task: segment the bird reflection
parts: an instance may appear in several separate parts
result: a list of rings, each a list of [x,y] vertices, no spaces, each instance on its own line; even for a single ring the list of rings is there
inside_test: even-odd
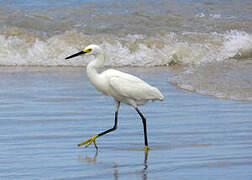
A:
[[[118,169],[117,171],[118,166],[116,165],[114,166],[114,170],[113,177],[114,175],[114,180],[118,180]]]
[[[142,174],[142,180],[147,180],[147,176],[148,172],[147,174],[148,162],[148,151],[145,151],[144,162],[143,164],[144,166],[142,171],[140,171],[140,174]],[[114,177],[114,180],[118,180],[119,178],[118,168],[119,168],[120,168],[120,166],[118,167],[119,166],[118,165],[114,165],[114,175],[113,173]]]
[[[147,180],[148,170],[147,172],[148,166],[148,151],[145,151],[144,156],[143,168],[140,172],[141,175],[142,173],[142,180]],[[96,159],[98,155],[98,150],[97,150],[94,155],[94,156],[91,157],[86,155],[87,156],[79,155],[78,158],[81,163],[82,162],[87,162],[93,164],[97,164]],[[120,175],[121,174],[117,171],[119,170],[118,168],[122,167],[122,166],[115,164],[113,167],[114,170],[113,177],[114,180],[118,180]],[[137,175],[139,172],[138,170],[138,172]]]
[[[148,161],[148,151],[145,151],[144,165],[143,174],[143,178],[141,179],[146,180],[147,180],[147,175]]]
[[[78,156],[80,162],[86,162],[94,164],[96,164],[96,159],[98,154],[98,150],[97,149],[93,157],[90,157],[86,155],[85,157],[81,155]]]

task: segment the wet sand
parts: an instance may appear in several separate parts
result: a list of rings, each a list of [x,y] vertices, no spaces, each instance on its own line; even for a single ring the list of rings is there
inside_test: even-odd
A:
[[[121,105],[119,112],[119,123],[116,131],[97,139],[98,153],[92,145],[88,148],[77,147],[78,143],[102,131],[112,127],[114,122],[114,104],[113,100],[100,94],[89,84],[84,68],[70,68],[0,67],[0,74],[0,170],[0,179],[122,179],[233,179],[252,179],[252,103],[218,99],[187,92],[167,83],[168,76],[173,73],[165,68],[154,68],[146,69],[136,68],[124,70],[140,77],[161,90],[165,97],[163,102],[151,102],[140,108],[147,118],[149,144],[151,149],[147,155],[141,150],[144,145],[142,123],[136,112],[129,106]]]

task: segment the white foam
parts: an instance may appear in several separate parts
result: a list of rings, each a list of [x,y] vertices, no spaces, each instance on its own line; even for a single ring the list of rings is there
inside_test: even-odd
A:
[[[241,57],[239,58],[247,57],[251,57],[252,55],[252,35],[242,31],[231,30],[233,31],[231,31],[225,35],[225,37],[226,41],[224,42],[223,47],[221,53],[224,57],[224,58],[237,57],[235,58]]]
[[[227,59],[235,57],[235,58],[252,57],[252,35],[245,32],[237,31],[231,31],[225,34],[220,34],[214,33],[210,34],[188,33],[179,34],[171,33],[158,37],[146,37],[142,35],[129,35],[123,38],[112,37],[108,38],[100,37],[94,37],[72,32],[67,32],[63,34],[54,36],[47,39],[42,39],[35,37],[30,40],[16,36],[8,36],[0,35],[0,65],[50,66],[86,66],[92,57],[78,58],[67,62],[64,58],[81,50],[90,42],[95,43],[101,46],[105,49],[107,60],[106,65],[111,66],[138,66],[142,67],[163,66],[169,65],[172,62],[177,64],[194,65],[206,64],[210,62],[223,61]],[[194,40],[197,36],[197,41]]]
[[[223,16],[220,14],[210,14],[201,12],[197,14],[196,13],[196,17],[201,18],[210,17],[214,19],[219,19]]]

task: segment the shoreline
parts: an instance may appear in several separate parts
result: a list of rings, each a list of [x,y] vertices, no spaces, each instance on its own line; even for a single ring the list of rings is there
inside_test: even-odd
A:
[[[150,67],[116,67],[106,66],[105,68],[101,69],[102,71],[108,69],[113,68],[111,69],[116,69],[130,73],[134,73],[138,74],[149,72],[156,72],[161,71],[165,73],[167,77],[166,79],[167,85],[169,84],[185,92],[193,93],[198,95],[211,97],[216,99],[219,100],[224,100],[240,102],[244,102],[251,103],[252,100],[241,100],[233,98],[222,97],[218,97],[214,95],[201,93],[202,92],[196,92],[199,90],[191,90],[187,88],[183,88],[181,87],[175,82],[170,81],[169,79],[176,74],[178,74],[183,71],[184,66],[174,68],[173,66],[171,67],[166,66]],[[0,66],[0,73],[9,72],[71,72],[69,71],[78,72],[82,71],[80,72],[86,73],[86,66],[80,66],[82,67],[76,66],[25,66]]]
[[[140,149],[144,147],[142,123],[134,109],[126,105],[122,104],[119,111],[119,123],[116,131],[97,139],[99,150],[97,155],[93,146],[86,148],[78,148],[76,144],[100,132],[110,128],[114,122],[114,103],[112,98],[103,95],[95,90],[88,81],[85,71],[80,68],[45,68],[24,70],[9,68],[4,71],[0,69],[0,115],[0,139],[2,143],[0,159],[0,179],[49,179],[53,177],[57,179],[77,179],[81,178],[96,179],[114,179],[118,178],[157,179],[165,177],[176,179],[183,177],[187,177],[191,179],[199,179],[203,176],[207,179],[218,177],[225,179],[234,179],[251,177],[251,150],[252,104],[227,100],[221,100],[184,91],[167,83],[167,76],[172,73],[165,69],[156,68],[146,69],[122,69],[139,77],[161,90],[165,97],[163,102],[151,102],[139,107],[147,119],[147,124],[149,145],[151,149],[146,157]]]

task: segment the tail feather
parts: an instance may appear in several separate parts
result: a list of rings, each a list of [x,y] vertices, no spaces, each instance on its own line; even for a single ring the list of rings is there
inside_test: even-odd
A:
[[[153,87],[154,96],[153,100],[156,100],[163,101],[164,96],[163,95],[157,88]]]

